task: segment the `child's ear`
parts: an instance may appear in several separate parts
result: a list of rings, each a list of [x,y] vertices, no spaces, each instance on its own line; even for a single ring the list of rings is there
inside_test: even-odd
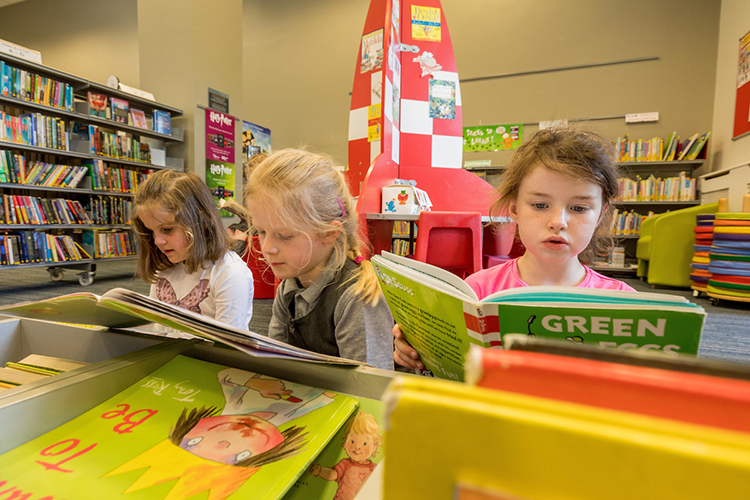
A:
[[[508,207],[508,211],[511,218],[515,221],[517,218],[517,200],[515,197],[513,200],[509,202]]]
[[[324,233],[323,238],[324,243],[329,244],[333,244],[336,240],[342,230],[342,225],[340,221],[333,221],[329,224],[335,228],[329,230]]]

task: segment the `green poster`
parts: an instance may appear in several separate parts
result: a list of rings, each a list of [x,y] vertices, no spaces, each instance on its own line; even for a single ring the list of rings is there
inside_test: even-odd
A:
[[[464,127],[463,132],[463,151],[482,151],[505,150],[516,149],[522,143],[522,124],[507,124],[507,125]]]
[[[235,199],[235,165],[232,163],[206,159],[206,183],[215,198],[218,207],[219,200],[225,198]],[[235,215],[225,210],[220,211],[222,217],[232,217]]]

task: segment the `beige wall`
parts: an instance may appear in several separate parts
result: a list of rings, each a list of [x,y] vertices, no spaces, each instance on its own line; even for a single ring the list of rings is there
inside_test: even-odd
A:
[[[655,61],[462,83],[464,126],[496,124],[568,118],[588,118],[658,111],[661,119],[657,124],[626,125],[624,119],[596,121],[587,124],[614,137],[627,133],[634,138],[666,137],[674,129],[683,137],[711,129],[720,13],[720,0],[633,0],[625,3],[612,0],[578,0],[572,3],[555,0],[442,0],[454,47],[460,79],[654,56],[660,57]],[[244,118],[271,128],[274,149],[307,143],[312,148],[330,153],[341,163],[346,163],[349,98],[360,37],[369,0],[276,1],[244,0]],[[464,159],[490,159],[501,166],[507,159],[507,153],[469,153]],[[527,134],[537,127],[527,126]]]
[[[736,60],[737,38],[746,31],[747,7],[743,0],[726,0],[722,22],[722,50],[718,67],[720,0],[634,0],[627,2],[592,0],[561,2],[554,0],[443,0],[461,79],[658,55],[656,61],[462,83],[464,126],[536,121],[548,119],[598,117],[659,110],[662,119],[656,124],[626,125],[622,119],[589,122],[613,137],[626,133],[635,138],[665,137],[675,129],[682,137],[712,129],[720,136],[721,113],[733,113],[733,90],[721,90],[734,75],[725,76],[722,61]],[[351,87],[359,40],[370,0],[243,0],[243,50],[242,105],[231,109],[234,114],[272,129],[273,148],[308,145],[311,149],[328,152],[343,164],[347,162],[347,129]],[[109,74],[117,74],[123,82],[140,86],[137,8],[136,0],[30,0],[0,9],[0,37],[43,51],[45,63],[96,81],[104,81]],[[495,165],[506,162],[507,153],[471,153],[465,159],[491,158]],[[84,12],[99,12],[99,22],[82,22]],[[731,148],[732,155],[745,156],[747,145]],[[741,162],[719,158],[722,168]],[[720,146],[720,137],[713,137],[712,148]],[[168,96],[156,95],[159,100],[170,103]],[[42,29],[29,30],[32,21]],[[714,116],[714,94],[718,105]],[[527,134],[536,129],[528,125]]]
[[[734,119],[738,62],[739,39],[750,30],[750,3],[745,0],[722,0],[720,32],[715,88],[715,101],[710,153],[713,161],[713,171],[719,171],[750,163],[750,134],[735,141],[732,140]],[[730,208],[738,211],[742,208],[738,205]],[[743,191],[747,192],[746,185]]]
[[[122,83],[136,87],[140,86],[138,48],[137,0],[27,0],[0,9],[0,38],[41,52],[44,64],[83,78],[104,84],[108,76],[116,74]]]

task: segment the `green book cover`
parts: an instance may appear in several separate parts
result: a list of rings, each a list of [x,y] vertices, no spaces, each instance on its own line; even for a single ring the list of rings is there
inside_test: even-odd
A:
[[[231,498],[276,499],[282,496],[357,408],[356,399],[314,388],[182,356],[177,357],[119,394],[69,422],[0,456],[1,491],[16,498],[81,499],[177,499],[199,498],[215,500]]]
[[[339,500],[353,499],[372,475],[384,456],[383,434],[385,430],[384,409],[383,402],[363,397],[349,396],[359,401],[359,408],[348,420],[324,449],[284,496],[284,500],[306,500],[311,499],[330,500],[334,499]]]
[[[470,344],[491,348],[502,347],[502,335],[513,334],[559,338],[574,342],[623,349],[655,350],[693,354],[697,354],[706,311],[684,298],[663,294],[630,292],[571,287],[552,287],[540,286],[509,289],[491,295],[480,301],[472,289],[455,275],[431,265],[383,252],[383,256],[373,256],[372,261],[389,308],[407,340],[417,351],[426,368],[436,377],[463,381],[466,358]]]

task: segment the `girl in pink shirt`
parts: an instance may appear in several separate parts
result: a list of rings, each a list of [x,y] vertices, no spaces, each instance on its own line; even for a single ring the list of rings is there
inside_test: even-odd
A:
[[[608,254],[614,244],[611,233],[612,203],[619,194],[618,172],[613,143],[598,133],[569,129],[545,129],[538,132],[527,142],[517,149],[511,159],[490,211],[492,215],[509,214],[517,226],[517,236],[526,249],[524,255],[519,258],[473,274],[465,280],[475,291],[480,299],[493,293],[510,288],[541,285],[595,288],[636,291],[625,283],[599,274],[586,266],[595,255]],[[404,339],[397,324],[393,330],[395,341],[394,360],[403,367],[424,369],[417,353]]]

